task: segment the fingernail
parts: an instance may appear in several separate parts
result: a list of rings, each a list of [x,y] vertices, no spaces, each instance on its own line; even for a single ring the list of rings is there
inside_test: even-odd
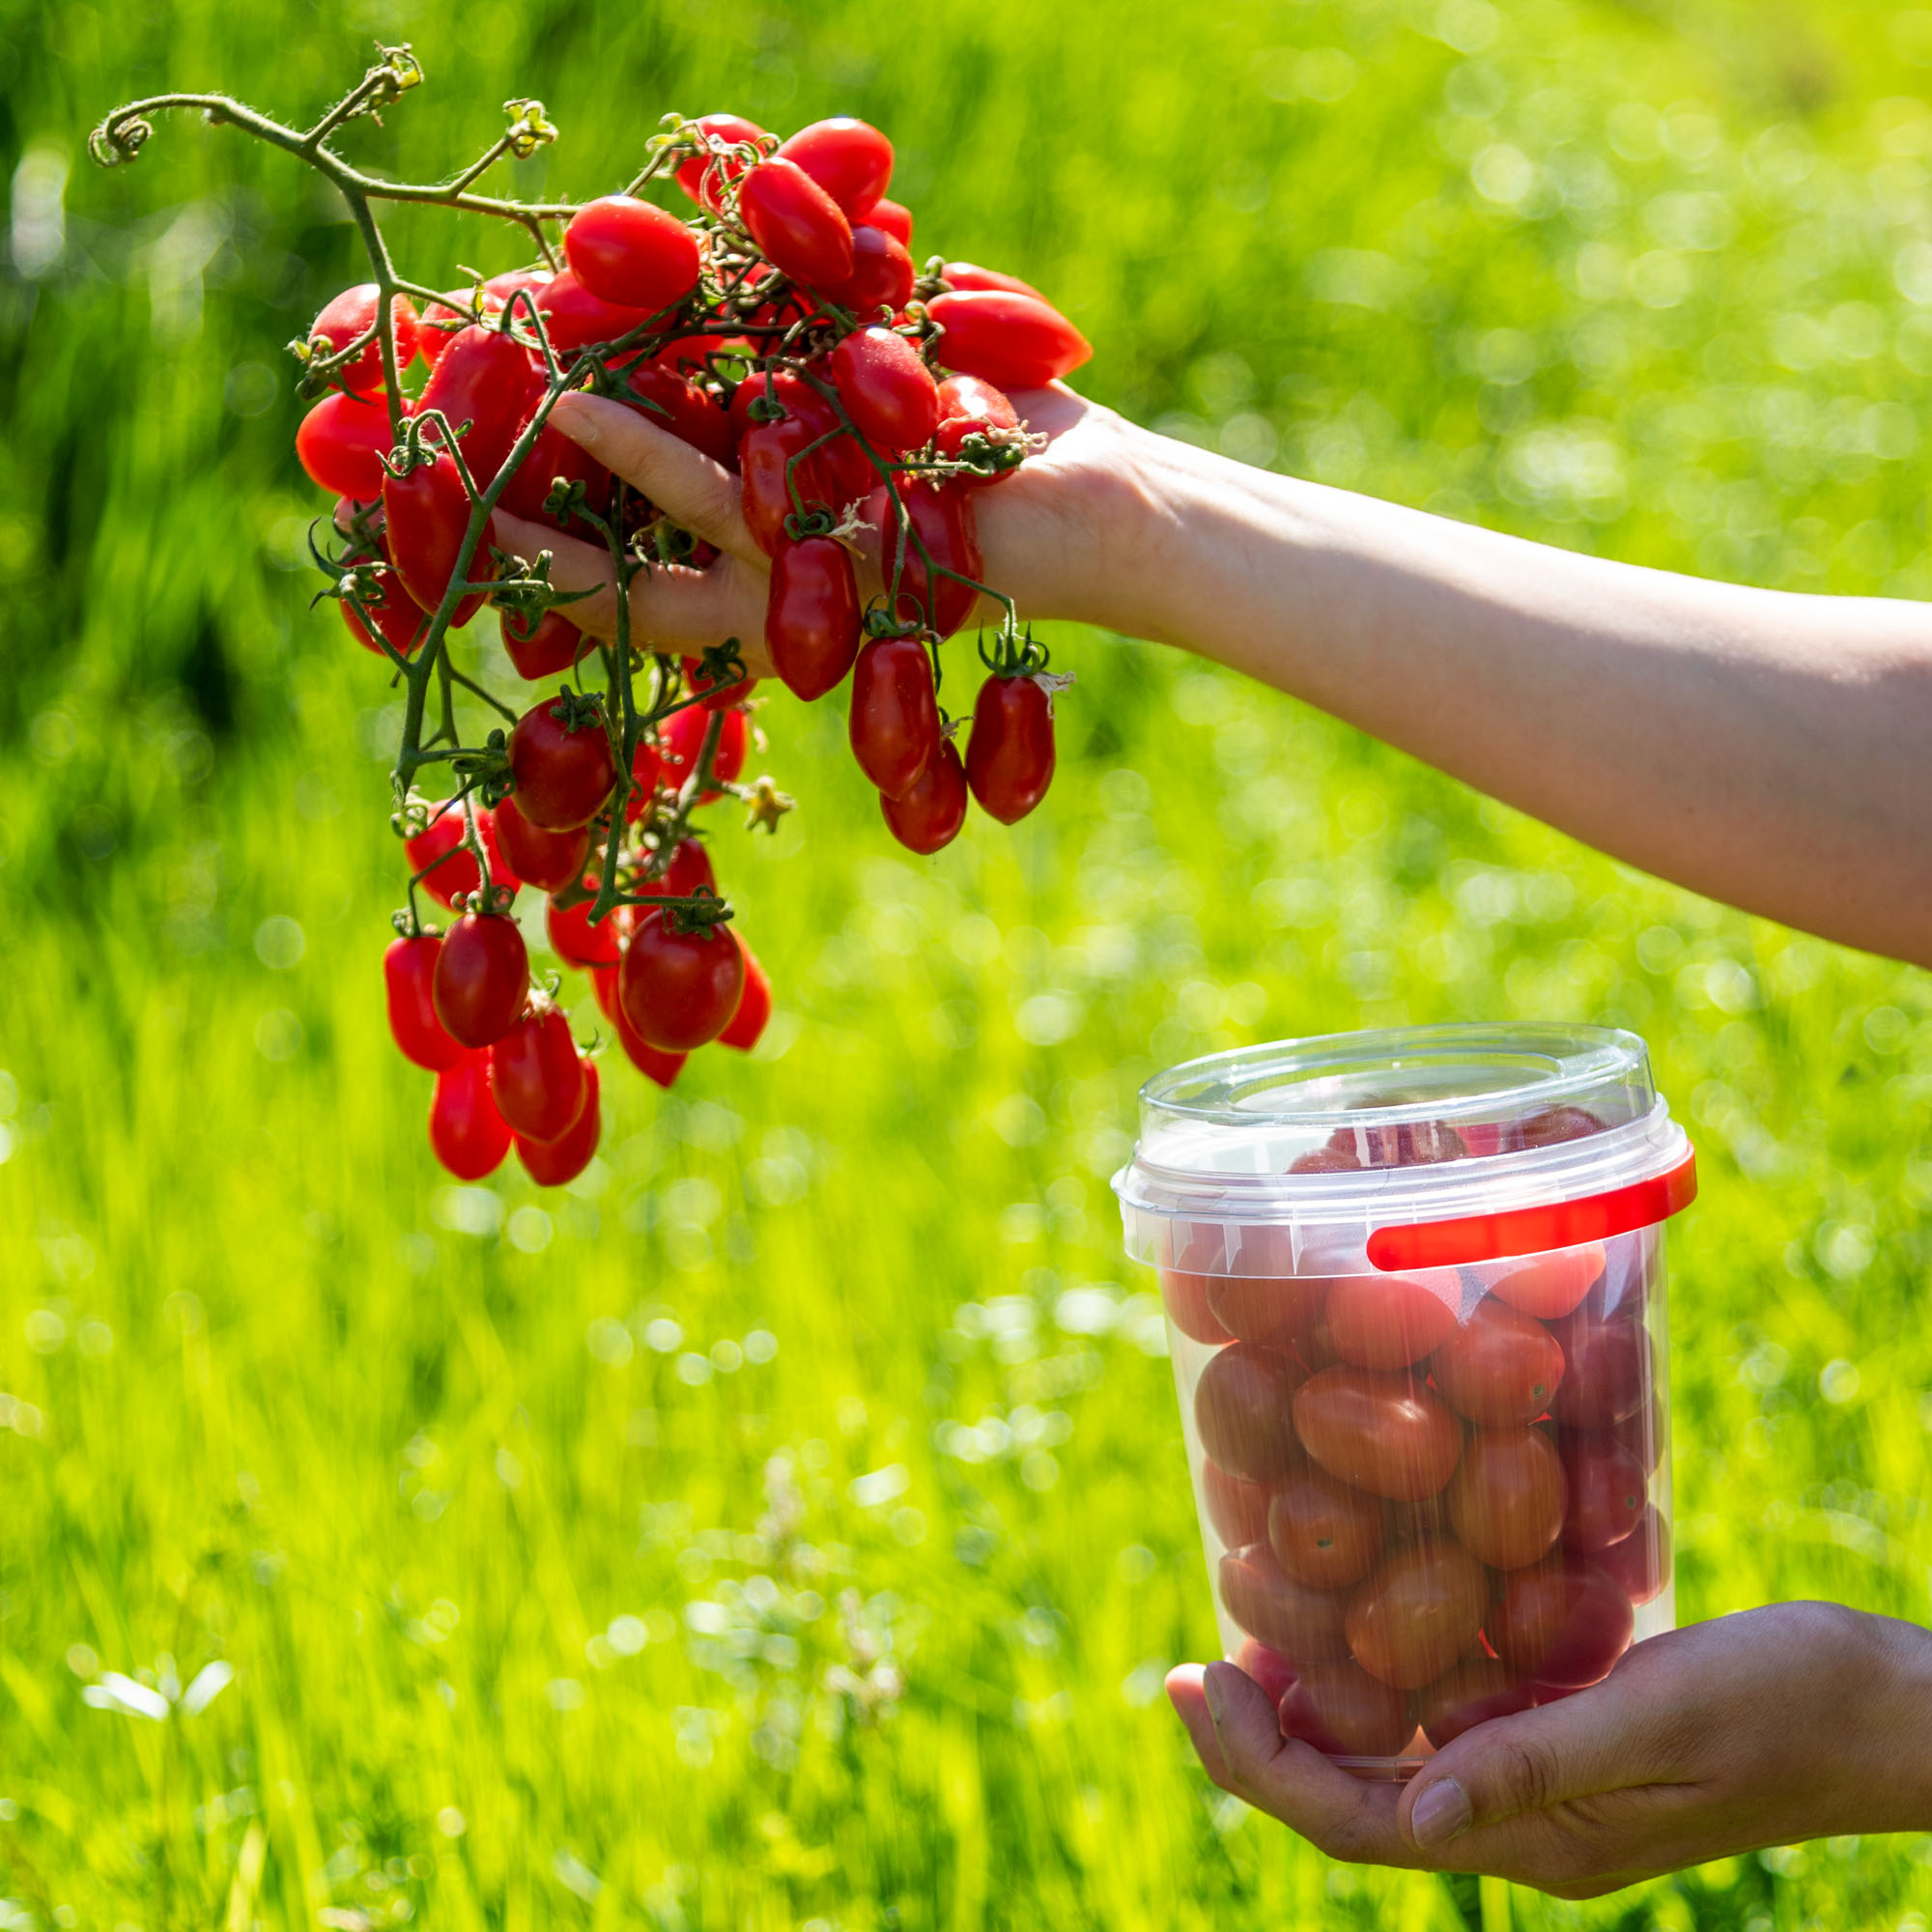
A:
[[[1204,1675],[1203,1682],[1204,1698],[1210,1717],[1218,1730],[1225,1715],[1225,1700],[1217,1672],[1210,1666]]]
[[[590,448],[599,440],[600,429],[595,412],[580,408],[573,397],[567,395],[559,399],[553,412],[552,420],[581,447]]]
[[[1435,1781],[1418,1798],[1412,1809],[1410,1827],[1417,1845],[1425,1849],[1435,1849],[1447,1844],[1468,1829],[1472,1822],[1471,1805],[1463,1788],[1454,1777],[1443,1777]]]

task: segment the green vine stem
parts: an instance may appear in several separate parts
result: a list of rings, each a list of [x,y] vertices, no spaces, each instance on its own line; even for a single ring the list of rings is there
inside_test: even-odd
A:
[[[685,336],[721,333],[745,338],[753,354],[712,353],[707,365],[726,380],[763,380],[758,419],[783,413],[773,380],[780,368],[797,372],[832,404],[838,426],[789,462],[785,478],[799,530],[846,532],[838,508],[810,512],[799,492],[796,464],[836,437],[851,436],[887,489],[894,535],[883,609],[867,613],[867,628],[914,629],[897,621],[901,577],[912,554],[925,567],[924,630],[939,681],[933,586],[945,577],[1004,605],[997,660],[1016,664],[1037,646],[1022,645],[1011,599],[938,561],[908,515],[900,480],[987,472],[978,464],[923,457],[889,463],[864,440],[834,388],[808,365],[808,355],[863,325],[840,306],[814,301],[761,261],[738,213],[738,178],[725,169],[717,207],[692,217],[710,244],[697,284],[682,301],[642,320],[622,336],[559,355],[533,294],[520,289],[491,314],[475,270],[468,297],[399,273],[376,212],[383,204],[431,205],[499,219],[521,231],[547,269],[557,268],[559,228],[577,212],[571,201],[524,201],[478,192],[477,184],[503,157],[525,158],[559,136],[541,100],[507,101],[505,130],[443,183],[387,181],[353,164],[333,143],[355,122],[380,118],[425,82],[422,67],[408,44],[379,47],[379,60],[309,127],[291,127],[225,94],[169,93],[128,103],[106,116],[89,138],[94,158],[109,167],[137,159],[161,115],[185,111],[266,143],[313,170],[339,191],[365,251],[377,296],[375,322],[349,343],[294,343],[304,395],[341,387],[343,371],[378,344],[392,441],[384,468],[398,478],[423,463],[452,462],[471,510],[442,596],[406,657],[375,622],[377,544],[360,509],[341,532],[341,554],[310,544],[329,585],[389,663],[405,699],[392,782],[399,832],[422,812],[413,782],[426,768],[446,766],[457,784],[440,813],[461,810],[464,838],[411,879],[407,929],[421,931],[415,890],[430,870],[463,849],[490,876],[475,810],[511,788],[503,728],[493,728],[481,747],[462,743],[455,702],[460,689],[514,725],[518,714],[451,661],[447,633],[457,609],[481,593],[526,636],[545,613],[584,596],[552,588],[548,551],[529,560],[492,550],[497,576],[478,580],[474,570],[503,491],[537,445],[559,397],[577,388],[625,396],[621,368]],[[673,656],[635,639],[631,590],[639,575],[688,553],[691,539],[615,478],[608,516],[591,511],[581,483],[553,490],[546,513],[592,531],[610,554],[616,637],[578,656],[573,681],[599,660],[604,673],[603,714],[618,779],[599,826],[605,854],[594,893],[581,885],[557,895],[559,904],[590,903],[593,923],[624,905],[669,905],[700,923],[730,917],[711,895],[675,901],[639,890],[664,873],[699,803],[727,792],[749,806],[748,825],[772,827],[792,803],[767,777],[748,785],[719,781],[715,769],[724,714],[714,714],[683,782],[645,799],[627,853],[638,748],[668,720],[744,675],[736,639],[704,656],[702,688],[693,688]],[[405,414],[394,314],[397,297],[448,312],[425,327],[481,326],[504,330],[542,360],[543,393],[494,475],[472,475],[457,425],[436,411]],[[690,156],[703,155],[748,166],[769,153],[773,138],[728,143],[676,113],[664,116],[627,190],[634,194]],[[940,332],[917,299],[902,331],[928,355]],[[791,323],[754,320],[764,304],[798,298],[808,311]],[[942,286],[936,257],[916,288],[923,298]]]

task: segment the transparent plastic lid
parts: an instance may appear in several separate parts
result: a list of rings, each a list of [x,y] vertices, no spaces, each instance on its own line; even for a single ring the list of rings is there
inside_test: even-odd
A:
[[[1689,1169],[1690,1144],[1655,1091],[1642,1039],[1615,1028],[1529,1023],[1382,1030],[1271,1043],[1186,1063],[1154,1077],[1141,1092],[1140,1137],[1132,1159],[1115,1179],[1134,1252],[1151,1254],[1151,1217],[1363,1227],[1469,1219],[1613,1195]]]

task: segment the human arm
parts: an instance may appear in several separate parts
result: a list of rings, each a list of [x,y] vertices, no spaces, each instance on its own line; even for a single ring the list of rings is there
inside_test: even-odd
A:
[[[1932,966],[1932,609],[1908,602],[1799,595],[1717,583],[1580,555],[1240,465],[1148,433],[1059,387],[1021,396],[1021,412],[1053,440],[1045,452],[975,500],[988,581],[1012,594],[1023,616],[1069,618],[1180,646],[1287,690],[1615,856],[1719,898],[1848,943]],[[570,397],[554,419],[726,554],[708,573],[668,573],[646,590],[644,633],[692,647],[736,634],[757,658],[766,562],[744,533],[729,474],[615,403]],[[512,536],[559,550],[559,583],[601,582],[602,556],[513,524]]]
[[[1915,1626],[1825,1604],[1798,1603],[1756,1609],[1660,1635],[1633,1647],[1604,1683],[1557,1702],[1479,1725],[1453,1740],[1406,1786],[1356,1780],[1304,1743],[1282,1738],[1268,1697],[1232,1663],[1181,1667],[1169,1676],[1168,1692],[1213,1781],[1344,1861],[1497,1875],[1570,1898],[1593,1896],[1649,1876],[1749,1850],[1820,1836],[1932,1829],[1932,1768],[1924,1745],[1932,1726],[1932,1634]]]

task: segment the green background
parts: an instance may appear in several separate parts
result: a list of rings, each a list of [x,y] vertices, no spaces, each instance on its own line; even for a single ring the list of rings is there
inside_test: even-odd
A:
[[[1682,1616],[1810,1593],[1924,1617],[1932,1342],[1922,1326],[1932,1033],[1921,977],[1735,916],[1615,867],[1281,697],[1139,644],[1061,633],[1063,770],[1047,806],[1012,832],[980,821],[929,864],[890,843],[828,707],[768,706],[766,765],[803,807],[771,842],[720,828],[717,869],[777,982],[780,1014],[759,1056],[699,1055],[670,1099],[610,1066],[603,1159],[567,1194],[445,1187],[423,1142],[428,1083],[387,1042],[377,968],[403,870],[385,821],[391,696],[301,574],[302,530],[321,506],[289,454],[296,409],[282,345],[357,267],[339,212],[284,158],[182,119],[116,174],[87,163],[85,130],[113,102],[168,86],[225,87],[299,119],[355,78],[375,36],[413,39],[431,83],[344,145],[365,162],[428,179],[492,139],[506,97],[540,94],[565,134],[516,185],[588,196],[622,180],[662,110],[734,107],[782,128],[852,110],[892,133],[920,242],[1041,282],[1095,341],[1089,392],[1227,453],[1619,557],[1808,589],[1927,593],[1922,389],[1932,372],[1932,13],[1862,4],[1417,0],[1172,8],[937,0],[915,9],[430,5],[0,7],[0,157],[14,183],[0,297],[0,1886],[13,1925],[857,1928],[1473,1924],[1474,1884],[1338,1867],[1205,1784],[1156,1687],[1213,1634],[1154,1303],[1122,1262],[1107,1181],[1153,1067],[1237,1041],[1405,1020],[1562,1016],[1634,1026],[1699,1146],[1705,1195],[1671,1236]],[[1516,1894],[1518,1925],[1923,1927],[1932,1839],[1837,1841],[1715,1865],[1580,1908]],[[426,281],[515,261],[512,238],[431,213],[392,222],[400,260]],[[238,1676],[205,1711],[156,1721],[82,1702],[103,1669],[179,1684],[220,1658]]]

